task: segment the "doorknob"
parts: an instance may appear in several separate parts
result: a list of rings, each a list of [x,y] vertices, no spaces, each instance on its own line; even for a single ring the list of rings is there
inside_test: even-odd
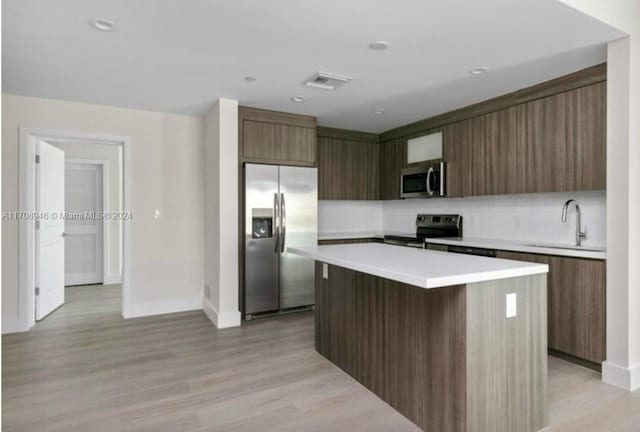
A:
[[[62,232],[62,237],[66,237],[67,235],[67,233],[66,232]]]

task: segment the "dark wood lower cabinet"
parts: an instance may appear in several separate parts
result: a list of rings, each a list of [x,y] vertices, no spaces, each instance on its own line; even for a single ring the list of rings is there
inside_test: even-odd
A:
[[[546,293],[544,275],[539,275],[431,289],[425,289],[330,265],[327,280],[323,276],[322,263],[316,263],[316,350],[425,431],[451,432],[538,431],[546,425],[546,337],[545,316]],[[506,292],[518,294],[518,317],[506,319],[504,314]]]
[[[592,367],[597,369],[606,358],[606,261],[555,256],[499,251],[497,257],[508,259],[549,264],[548,283],[548,343],[550,349],[593,363]]]

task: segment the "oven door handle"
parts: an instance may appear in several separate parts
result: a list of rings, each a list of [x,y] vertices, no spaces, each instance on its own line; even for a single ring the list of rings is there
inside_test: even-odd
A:
[[[426,185],[427,193],[430,197],[434,195],[434,191],[431,187],[431,180],[434,175],[435,177],[435,172],[432,166],[428,170],[426,180]]]

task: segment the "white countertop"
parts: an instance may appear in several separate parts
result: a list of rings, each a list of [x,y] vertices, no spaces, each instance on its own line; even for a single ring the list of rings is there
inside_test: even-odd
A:
[[[287,248],[288,252],[330,264],[427,289],[455,285],[547,273],[548,265],[540,264],[435,251],[374,243],[360,244],[333,245]]]
[[[590,246],[586,246],[580,249],[570,249],[571,245],[564,245],[568,248],[562,248],[563,245],[552,245],[545,242],[506,240],[479,238],[460,237],[456,238],[431,238],[427,240],[430,243],[448,245],[467,246],[508,251],[581,258],[606,260],[606,251],[604,247],[596,248],[602,250],[589,250]],[[348,232],[320,233],[317,240],[343,240],[350,239],[383,238],[385,234],[390,235],[414,237],[416,233],[386,232],[370,232],[363,231],[359,232]]]
[[[586,246],[580,249],[570,249],[571,245],[566,245],[568,248],[562,248],[563,245],[554,245],[542,242],[533,242],[501,240],[461,237],[463,238],[431,238],[427,240],[428,243],[448,245],[466,246],[528,253],[584,258],[595,259],[606,259],[606,251],[590,250],[590,246]]]
[[[327,232],[318,234],[318,240],[333,240],[356,239],[379,238],[384,238],[384,233],[380,232],[375,232],[359,231],[357,232]]]

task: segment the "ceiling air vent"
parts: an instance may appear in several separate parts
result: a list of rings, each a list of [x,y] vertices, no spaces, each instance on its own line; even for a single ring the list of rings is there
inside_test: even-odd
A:
[[[316,73],[303,84],[308,85],[306,86],[327,90],[334,90],[349,82],[351,79],[349,76],[342,75],[320,71]]]

